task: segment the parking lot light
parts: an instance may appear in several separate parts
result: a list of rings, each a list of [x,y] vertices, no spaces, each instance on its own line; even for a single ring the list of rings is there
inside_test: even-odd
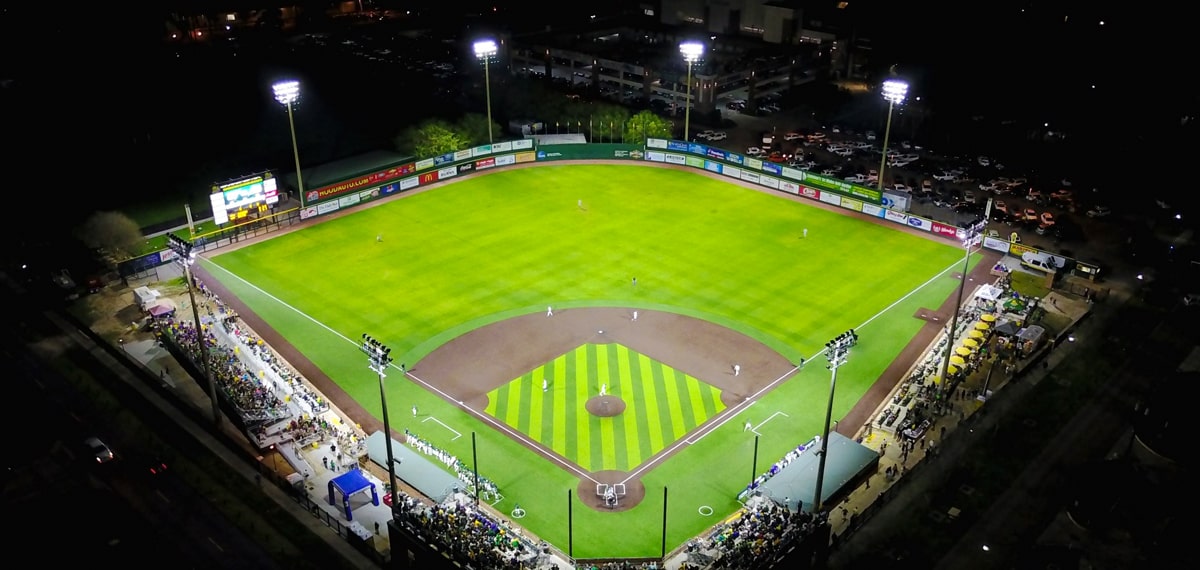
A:
[[[887,162],[887,149],[894,106],[903,102],[907,94],[908,87],[908,83],[898,80],[888,80],[883,83],[882,90],[883,96],[889,102],[887,119],[885,130],[885,134],[882,145],[882,157],[877,184],[877,189],[882,193],[884,178],[884,173]]]

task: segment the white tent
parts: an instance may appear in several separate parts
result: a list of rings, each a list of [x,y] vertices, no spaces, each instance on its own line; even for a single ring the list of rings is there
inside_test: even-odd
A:
[[[990,301],[996,301],[1003,293],[1003,289],[989,284],[984,284],[976,290],[975,296]]]

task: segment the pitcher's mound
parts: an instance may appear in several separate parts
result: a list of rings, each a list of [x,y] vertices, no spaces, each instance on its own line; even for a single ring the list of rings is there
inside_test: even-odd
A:
[[[585,405],[588,412],[593,415],[599,417],[611,417],[619,415],[625,410],[626,406],[625,402],[618,396],[598,396],[588,399]]]

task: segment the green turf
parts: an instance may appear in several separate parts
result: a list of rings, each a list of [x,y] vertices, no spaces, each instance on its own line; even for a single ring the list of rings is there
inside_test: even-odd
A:
[[[356,347],[363,332],[391,345],[397,362],[418,366],[420,358],[443,343],[481,325],[554,307],[611,306],[672,311],[723,324],[760,340],[794,361],[817,356],[826,341],[853,327],[862,339],[840,371],[833,418],[840,418],[856,403],[924,323],[911,317],[920,307],[939,307],[959,285],[950,275],[962,257],[955,245],[915,237],[880,224],[687,172],[643,166],[551,166],[503,171],[469,178],[434,191],[414,194],[204,261],[213,273],[369,411],[379,417],[378,384]],[[664,487],[668,487],[668,549],[681,543],[737,509],[734,497],[752,477],[753,440],[742,431],[744,420],[759,424],[761,469],[819,431],[830,386],[824,364],[816,361],[700,440],[670,444],[677,453],[657,468],[640,474],[649,491],[643,504],[622,513],[602,513],[574,504],[574,556],[655,556],[659,553]],[[498,484],[506,499],[495,507],[507,513],[518,501],[528,514],[520,523],[552,543],[567,549],[567,493],[575,491],[580,478],[543,460],[501,432],[445,401],[434,390],[392,375],[387,399],[397,411],[415,405],[462,433],[477,432],[480,473]],[[471,457],[470,439],[393,412],[393,429],[408,429],[459,457]],[[713,508],[714,515],[700,515],[701,505]]]
[[[619,344],[585,344],[489,392],[486,412],[571,462],[590,472],[612,470],[630,471],[725,409],[720,390]],[[621,399],[627,407],[618,415],[604,417],[590,414],[584,405],[602,392]]]

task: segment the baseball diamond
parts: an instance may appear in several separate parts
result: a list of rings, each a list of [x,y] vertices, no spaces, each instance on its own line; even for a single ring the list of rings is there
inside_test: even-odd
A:
[[[940,325],[912,317],[922,309],[951,303],[963,252],[947,242],[864,215],[697,171],[632,162],[559,164],[518,166],[417,189],[324,217],[266,238],[239,243],[202,257],[195,270],[255,331],[369,433],[381,429],[380,384],[361,357],[357,343],[364,331],[393,347],[396,367],[385,384],[396,440],[406,429],[458,458],[471,458],[504,497],[494,508],[504,514],[521,505],[521,526],[565,551],[572,526],[576,558],[658,556],[665,516],[667,545],[681,545],[739,509],[737,495],[751,478],[754,456],[765,466],[820,432],[830,388],[824,365],[799,365],[819,358],[825,341],[853,327],[863,339],[839,375],[833,417],[845,417],[875,385],[896,381],[905,367],[894,364],[917,353],[911,339],[933,337]],[[596,486],[620,483],[628,490],[619,507],[605,509]],[[752,434],[743,430],[746,423],[763,427]]]
[[[615,470],[632,470],[724,409],[720,390],[619,344],[589,344],[581,346],[488,393],[488,413],[588,471]],[[621,402],[601,402],[594,413],[588,410],[587,402],[596,396],[601,389]]]

